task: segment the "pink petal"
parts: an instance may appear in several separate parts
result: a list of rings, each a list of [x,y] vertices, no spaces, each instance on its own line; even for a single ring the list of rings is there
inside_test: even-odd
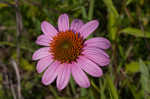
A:
[[[95,63],[83,56],[80,56],[77,62],[78,62],[78,66],[79,64],[81,68],[86,72],[92,76],[97,77],[98,77],[102,76],[103,72],[100,67],[98,67]]]
[[[89,48],[85,49],[82,53],[84,55],[86,55],[84,56],[96,63],[100,65],[100,66],[104,66],[108,65],[110,61],[109,57],[103,50],[95,48]]]
[[[68,30],[69,30],[69,18],[67,14],[63,14],[59,16],[58,23],[58,27],[59,31],[63,31],[64,32]]]
[[[37,38],[36,43],[37,44],[45,46],[49,46],[52,39],[51,37],[45,35],[41,35]]]
[[[79,31],[83,37],[84,38],[88,37],[93,31],[95,31],[99,24],[100,23],[96,20],[93,20],[83,25],[79,30]]]
[[[88,77],[86,75],[77,64],[73,63],[75,64],[72,63],[71,69],[72,75],[76,83],[81,87],[86,88],[90,86],[90,83]]]
[[[32,57],[33,60],[37,60],[45,57],[50,55],[49,49],[50,51],[49,47],[43,47],[45,48],[41,48],[34,52],[34,53]]]
[[[55,62],[51,64],[51,67],[50,65],[46,71],[45,71],[42,78],[42,82],[44,85],[48,85],[52,83],[55,79],[58,73],[58,68],[60,65],[60,63],[56,61]]]
[[[76,32],[79,32],[79,30],[83,25],[84,24],[82,20],[76,19],[74,19],[71,24],[71,28],[70,29]]]
[[[49,23],[47,21],[43,21],[41,24],[41,28],[44,34],[52,37],[56,35],[58,33],[56,29]]]
[[[99,54],[100,54],[108,58],[109,58],[109,55],[103,50],[98,48],[92,47],[84,46],[83,50],[86,50],[96,55]]]
[[[37,69],[38,73],[40,73],[44,71],[53,61],[52,56],[50,55],[46,57],[45,57],[38,61],[36,69]]]
[[[70,66],[67,64],[61,64],[63,65],[59,66],[59,71],[58,69],[59,73],[58,71],[57,82],[57,87],[59,91],[60,91],[66,87],[68,83],[70,78],[71,70]]]
[[[96,38],[92,38],[86,41],[85,42],[84,44],[89,47],[95,47],[103,49],[108,49],[111,45],[109,41],[110,40],[105,39],[107,38],[99,37],[94,37]]]

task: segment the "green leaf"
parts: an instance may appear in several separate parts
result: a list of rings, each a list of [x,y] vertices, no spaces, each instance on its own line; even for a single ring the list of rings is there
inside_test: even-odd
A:
[[[90,3],[88,15],[88,20],[92,20],[93,16],[94,8],[94,4],[95,0],[90,0]]]
[[[100,91],[99,90],[100,94],[100,99],[106,99],[105,91],[107,83],[105,79],[103,84],[102,81],[102,79],[99,79]]]
[[[150,81],[149,78],[150,80],[150,75],[148,65],[147,67],[141,59],[139,62],[140,66],[141,78],[140,80],[141,82],[142,87],[145,93],[150,93],[150,88],[149,83],[150,85]]]
[[[125,69],[126,67],[126,72],[130,73],[134,73],[139,71],[139,63],[135,61],[130,62],[132,63],[126,64]]]
[[[103,0],[103,1],[107,7],[108,11],[113,13],[115,16],[115,17],[119,17],[119,16],[118,12],[113,4],[112,0]]]
[[[128,27],[123,29],[119,32],[122,33],[127,34],[138,37],[150,38],[150,32],[143,32],[142,30],[130,27]]]
[[[132,0],[127,0],[126,5],[128,5],[134,1]]]
[[[8,4],[0,3],[0,8],[6,7],[10,6]]]
[[[85,88],[81,88],[81,93],[80,91],[81,96],[86,96],[87,94],[87,90]]]
[[[70,83],[71,85],[71,89],[74,95],[76,94],[75,85],[75,83],[71,75]]]
[[[111,94],[113,97],[113,99],[118,99],[118,94],[117,89],[116,89],[112,79],[110,76],[106,75],[106,78],[108,85],[109,90],[110,88]]]
[[[118,20],[119,16],[119,15],[114,5],[113,4],[112,0],[103,0],[103,1],[107,7],[108,15],[108,26],[107,26],[109,33],[109,38],[113,40],[117,39],[116,38],[117,30],[118,26],[117,25],[117,21],[115,20]]]
[[[132,84],[128,82],[128,87],[130,90],[134,98],[135,99],[143,99],[143,95],[142,97],[141,92],[143,90],[137,91],[137,86],[133,84],[132,86]]]
[[[99,92],[100,92],[99,88],[97,86],[94,82],[94,81],[91,80],[91,84],[96,91]]]
[[[86,10],[84,6],[81,6],[82,15],[84,19],[87,19],[87,14]],[[83,1],[83,0],[79,0],[79,1],[82,5]]]
[[[0,4],[0,8],[7,7],[8,7],[10,6],[6,3],[1,2]],[[14,5],[16,3],[14,1],[10,1],[7,3]],[[6,0],[4,0],[4,1],[5,1]]]
[[[116,38],[117,33],[117,29],[116,20],[117,20],[115,16],[111,11],[108,16],[108,27],[107,25],[109,33],[109,38],[113,40],[117,39]]]
[[[52,93],[55,97],[55,99],[59,99],[59,98],[58,94],[55,88],[51,85],[50,84],[49,88]]]
[[[20,66],[25,70],[30,71],[34,70],[35,65],[34,67],[34,65],[29,63],[26,59],[22,58],[21,59],[21,65]]]
[[[95,92],[91,89],[93,88],[90,88],[88,94],[89,92],[89,98],[91,99],[95,99],[94,94],[93,92]]]

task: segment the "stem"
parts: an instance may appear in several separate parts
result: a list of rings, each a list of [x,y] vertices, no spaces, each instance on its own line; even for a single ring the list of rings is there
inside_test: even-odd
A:
[[[21,90],[21,80],[19,71],[17,63],[13,60],[12,59],[11,63],[15,71],[17,80],[17,87],[18,99],[22,99]]]

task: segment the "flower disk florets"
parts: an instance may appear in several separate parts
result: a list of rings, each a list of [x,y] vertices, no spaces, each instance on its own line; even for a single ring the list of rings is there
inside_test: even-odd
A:
[[[50,44],[50,50],[51,48],[50,52],[52,53],[53,57],[53,59],[61,62],[62,63],[71,63],[72,61],[76,61],[76,60],[81,53],[82,52],[83,44],[83,38],[81,37],[80,36],[78,33],[74,33],[73,31],[68,31],[64,32],[59,32],[58,35],[55,36]]]

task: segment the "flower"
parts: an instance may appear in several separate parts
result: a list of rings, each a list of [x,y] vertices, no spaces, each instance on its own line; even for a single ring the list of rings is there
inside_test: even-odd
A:
[[[41,45],[46,47],[41,48],[34,52],[33,56],[32,57],[33,60],[38,60],[38,62],[36,68],[38,72],[39,73],[43,73],[41,72],[45,71],[42,78],[42,84],[47,85],[51,84],[56,78],[56,82],[58,90],[60,90],[64,89],[67,85],[69,81],[71,75],[72,75],[76,83],[81,87],[86,88],[90,86],[90,82],[85,72],[94,77],[98,77],[102,76],[103,72],[101,68],[98,66],[105,66],[109,64],[110,60],[108,54],[104,52],[104,50],[109,48],[110,47],[110,43],[107,39],[100,37],[95,37],[88,40],[85,39],[98,27],[99,23],[97,20],[93,20],[85,24],[80,20],[78,19],[73,20],[71,24],[71,27],[69,27],[69,19],[67,14],[63,14],[59,16],[58,23],[58,29],[54,28],[51,24],[46,21],[41,22],[41,27],[43,34],[38,37],[36,41],[36,44]]]

